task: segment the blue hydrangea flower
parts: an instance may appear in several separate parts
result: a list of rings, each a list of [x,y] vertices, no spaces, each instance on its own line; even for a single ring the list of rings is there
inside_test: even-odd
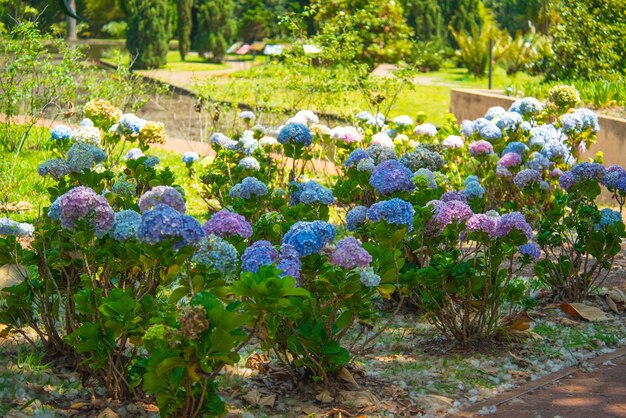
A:
[[[415,190],[415,185],[412,180],[413,175],[412,171],[401,163],[395,160],[389,160],[381,163],[375,168],[370,178],[370,184],[376,191],[379,195],[385,195],[397,192],[409,192]]]
[[[153,208],[143,213],[141,223],[137,230],[137,236],[139,240],[151,244],[156,244],[168,240],[175,241],[175,247],[196,244],[204,237],[202,226],[197,220],[190,216],[185,215],[169,206],[164,204],[159,204]]]
[[[524,143],[516,141],[507,144],[507,145],[503,150],[501,155],[505,155],[507,153],[515,153],[521,156],[522,158],[529,149]]]
[[[252,155],[259,147],[259,141],[252,136],[254,135],[252,131],[245,131],[243,136],[240,139],[237,144],[238,148],[243,154],[248,155]]]
[[[491,121],[495,119],[499,119],[500,118],[508,112],[505,109],[500,106],[493,106],[495,107],[490,107],[487,111],[484,117],[486,119]]]
[[[312,137],[311,133],[309,129],[306,125],[299,123],[289,123],[282,128],[277,138],[278,142],[284,145],[284,144],[291,143],[300,144],[306,147],[310,146],[312,143]]]
[[[357,171],[372,173],[375,169],[376,167],[373,159],[372,159],[368,157],[368,158],[360,160],[357,164],[357,168],[356,166]]]
[[[359,148],[357,148],[349,154],[344,164],[345,167],[351,167],[356,165],[361,160],[370,158],[369,154],[364,150]]]
[[[187,164],[191,164],[199,159],[199,155],[195,152],[191,151],[188,151],[183,154],[182,158],[182,162],[186,163]]]
[[[381,277],[375,273],[371,267],[365,267],[367,268],[356,269],[359,273],[359,277],[361,282],[367,287],[375,287],[379,285],[381,281]]]
[[[54,159],[48,160],[38,166],[38,174],[43,177],[49,176],[56,180],[59,180],[72,171],[65,160],[61,158]]]
[[[513,112],[508,112],[502,115],[501,115],[499,119],[497,120],[496,125],[499,129],[508,131],[512,131],[516,129],[523,121],[522,117],[519,113]]]
[[[596,181],[600,182],[604,181],[607,171],[603,165],[596,163],[584,162],[575,165],[572,169],[562,174],[559,180],[561,187],[566,190],[579,183],[589,181]]]
[[[488,124],[482,125],[478,131],[481,138],[483,138],[488,141],[496,141],[502,138],[502,131],[495,125],[490,123]]]
[[[435,174],[430,170],[426,168],[419,168],[415,173],[413,179],[414,184],[416,181],[420,176],[426,179],[427,183],[427,187],[432,190],[437,189],[438,185],[437,183]]]
[[[283,244],[287,244],[292,245],[301,257],[304,257],[321,251],[325,245],[332,243],[335,237],[336,233],[335,227],[327,222],[319,221],[307,222],[301,221],[294,224],[285,235],[283,239]]]
[[[279,253],[269,241],[263,240],[255,242],[245,250],[242,256],[242,270],[255,273],[259,271],[259,266],[270,265],[279,259]]]
[[[529,142],[531,147],[535,146],[540,147],[544,146],[547,142],[560,141],[561,137],[561,132],[557,130],[555,126],[551,124],[545,124],[531,128],[531,137]]]
[[[142,150],[138,148],[131,148],[125,155],[125,160],[135,160],[144,156],[144,154]]]
[[[103,150],[93,145],[85,143],[74,143],[67,152],[67,164],[72,172],[80,173],[84,170],[92,168],[94,164],[100,163],[106,159],[106,155]]]
[[[469,183],[476,182],[480,182],[480,180],[478,176],[474,175],[468,175],[464,181],[464,185],[466,185],[466,187]]]
[[[436,151],[430,149],[424,145],[418,145],[414,150],[409,153],[404,155],[400,160],[400,162],[414,172],[420,168],[426,168],[432,171],[436,171],[442,167],[445,162],[442,156]]]
[[[5,217],[0,218],[0,235],[22,237],[27,236],[31,236],[34,232],[34,226],[30,224],[17,222]]]
[[[308,205],[315,203],[320,203],[326,205],[332,205],[334,202],[334,197],[331,191],[313,180],[301,183],[292,182],[292,186],[296,186],[292,194],[290,204],[292,206],[301,203]]]
[[[564,114],[561,118],[561,125],[564,132],[569,133],[575,133],[579,132],[583,127],[583,122],[581,118],[577,114],[573,113]]]
[[[601,213],[601,218],[599,222],[596,226],[596,231],[602,227],[609,226],[622,221],[622,217],[620,212],[607,208],[605,208],[600,211]]]
[[[94,127],[94,124],[92,120],[88,118],[84,118],[80,121],[79,126],[84,127]]]
[[[539,246],[537,244],[533,243],[528,243],[518,247],[519,254],[526,255],[535,260],[539,259],[541,255],[541,250]]]
[[[49,208],[47,215],[50,219],[56,220],[60,220],[61,212],[61,208],[60,204],[62,197],[63,196],[58,196],[54,201]]]
[[[346,223],[348,231],[354,232],[357,227],[365,222],[367,218],[367,214],[368,208],[364,206],[356,206],[347,213],[346,218]]]
[[[134,238],[141,222],[142,218],[140,214],[132,210],[125,210],[120,212],[115,213],[115,221],[110,231],[109,229],[109,234],[114,240],[122,242]]]
[[[51,129],[51,133],[50,131],[51,136],[50,140],[67,140],[72,138],[72,129],[68,127],[63,125],[59,125]]]
[[[461,134],[467,137],[471,136],[472,135],[476,132],[474,121],[468,120],[463,120],[461,124],[461,126],[460,130]]]
[[[485,190],[478,181],[469,181],[468,183],[466,179],[465,188],[462,192],[469,200],[477,198],[482,198],[485,192]]]
[[[279,263],[277,265],[278,269],[282,270],[281,277],[290,276],[296,279],[299,285],[299,280],[301,273],[301,264],[300,255],[296,249],[296,248],[289,244],[284,244],[281,246]]]
[[[238,142],[233,140],[221,133],[215,133],[210,137],[210,142],[213,146],[217,146],[220,148],[227,150],[233,150],[237,148]]]
[[[168,206],[182,213],[186,213],[186,204],[183,195],[175,188],[168,186],[155,186],[155,187],[145,192],[138,200],[138,205],[142,213],[146,212],[148,210],[152,209],[158,205],[163,204]]]
[[[247,177],[241,182],[235,185],[230,189],[229,194],[230,198],[238,198],[249,199],[255,197],[265,196],[268,192],[268,188],[263,182],[253,177]]]
[[[534,183],[538,183],[542,181],[541,175],[539,171],[532,169],[527,169],[519,172],[515,177],[513,181],[515,185],[518,189],[522,190],[530,185]]]
[[[545,170],[549,170],[551,166],[550,160],[545,157],[541,154],[537,152],[533,152],[530,156],[530,160],[527,162],[527,166],[530,168],[541,172]]]
[[[259,171],[261,167],[260,168],[260,164],[256,158],[252,157],[245,157],[239,161],[238,166],[239,167],[245,170],[255,171]]]
[[[523,131],[525,132],[529,132],[532,130],[532,126],[530,122],[526,121],[524,121],[520,124],[519,128]]]
[[[543,110],[543,106],[536,98],[528,97],[518,100],[511,105],[509,112],[513,112],[518,113],[523,116],[533,116],[538,114]]]
[[[135,115],[131,113],[123,114],[118,123],[119,126],[133,134],[138,134],[141,130],[148,122],[144,119],[140,118]]]
[[[394,198],[389,200],[378,202],[372,205],[367,211],[367,219],[374,222],[384,221],[389,224],[402,225],[406,225],[410,232],[413,228],[413,218],[415,211],[412,205],[408,202],[398,198]]]
[[[602,179],[602,184],[609,189],[613,191],[618,191],[624,193],[626,192],[626,171],[621,167],[617,165],[613,165],[607,169],[606,174],[603,180]]]
[[[154,167],[160,163],[160,159],[158,157],[154,156],[146,156],[146,158],[144,162],[143,163],[145,166],[150,168]]]
[[[544,156],[549,159],[560,159],[564,161],[567,161],[570,154],[571,156],[569,146],[563,142],[559,140],[554,140],[545,143],[540,152]]]
[[[583,129],[589,129],[593,132],[598,132],[600,128],[599,126],[598,117],[594,112],[585,108],[575,109],[574,114],[582,120],[583,125]]]
[[[374,160],[377,165],[384,161],[391,160],[397,160],[397,155],[394,149],[392,148],[379,145],[370,145],[366,150],[367,154]]]
[[[201,240],[195,254],[192,257],[191,261],[205,266],[214,268],[221,273],[228,276],[232,274],[236,271],[238,266],[239,254],[234,246],[218,236],[213,235],[209,235]]]

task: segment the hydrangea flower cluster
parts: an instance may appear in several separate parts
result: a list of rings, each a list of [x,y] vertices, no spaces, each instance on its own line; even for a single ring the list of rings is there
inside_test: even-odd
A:
[[[439,200],[434,200],[427,204],[433,208],[433,215],[428,224],[428,229],[438,234],[447,226],[453,223],[460,223],[469,219],[474,214],[467,203],[457,200],[453,200],[446,202]]]
[[[234,246],[218,236],[213,235],[209,235],[201,240],[195,253],[192,257],[192,261],[201,265],[214,268],[221,273],[228,276],[232,274],[237,270],[239,258],[239,254]]]
[[[138,200],[138,204],[141,211],[143,213],[155,207],[160,204],[164,204],[182,213],[186,213],[186,206],[184,198],[178,190],[169,186],[156,186],[143,194]]]
[[[210,141],[211,144],[225,150],[233,150],[237,148],[238,142],[233,140],[225,135],[221,133],[216,133],[211,136]]]
[[[406,115],[402,115],[395,118],[394,117],[393,123],[396,125],[403,127],[412,126],[414,122],[413,121],[410,116]]]
[[[445,162],[442,156],[436,151],[430,149],[425,145],[418,145],[413,151],[403,156],[399,161],[414,172],[420,168],[426,168],[432,171],[437,171],[443,166]]]
[[[451,191],[444,193],[440,198],[441,201],[448,202],[454,200],[462,201],[463,202],[467,202],[467,197],[464,193],[457,191]]]
[[[447,137],[442,141],[442,145],[444,148],[451,149],[458,149],[463,147],[464,146],[464,142],[462,137],[455,135],[451,135]]]
[[[472,156],[489,155],[493,153],[493,148],[492,144],[484,140],[480,140],[471,143],[469,147],[470,153]]]
[[[277,138],[278,142],[282,144],[293,143],[302,145],[306,147],[310,146],[312,143],[312,137],[311,133],[309,129],[305,124],[297,123],[289,123],[281,129]]]
[[[135,114],[129,113],[122,115],[118,122],[118,124],[122,129],[131,133],[132,134],[139,134],[141,130],[148,122],[147,120],[137,117]]]
[[[538,260],[541,256],[541,250],[539,246],[535,243],[530,242],[518,247],[518,250],[520,254],[528,256],[534,260]]]
[[[626,171],[621,166],[613,165],[607,169],[606,174],[601,183],[610,190],[614,191],[618,191],[623,193],[626,192]]]
[[[66,175],[72,172],[71,168],[70,168],[65,160],[61,158],[57,158],[49,160],[42,163],[38,166],[38,174],[43,177],[49,176],[58,181]]]
[[[412,180],[414,184],[419,185],[425,180],[425,187],[429,189],[433,190],[437,189],[438,185],[437,183],[435,174],[431,170],[424,168],[419,168],[415,173]]]
[[[346,143],[348,144],[361,142],[362,136],[355,128],[351,126],[345,127],[334,127],[330,132],[330,137],[340,142]]]
[[[379,195],[385,195],[397,192],[409,192],[415,190],[415,185],[412,180],[413,176],[413,172],[401,163],[395,160],[389,160],[381,163],[375,168],[370,178],[370,184],[376,191]]]
[[[367,268],[358,269],[360,281],[367,287],[375,287],[379,285],[381,281],[381,277],[374,272],[373,268],[369,267],[365,267]]]
[[[85,117],[91,120],[100,127],[107,128],[114,124],[122,115],[122,111],[116,107],[110,102],[108,100],[96,98],[91,100],[84,105],[84,113]]]
[[[68,149],[66,157],[68,166],[72,172],[80,173],[84,170],[91,169],[95,163],[96,164],[103,162],[107,157],[103,150],[93,145],[86,143],[75,143]]]
[[[30,236],[34,233],[34,226],[30,224],[17,222],[5,217],[0,218],[0,235],[21,237]]]
[[[73,230],[77,222],[85,220],[89,222],[94,229],[94,232],[97,237],[101,237],[113,226],[115,219],[115,215],[107,200],[103,197],[94,192],[91,188],[80,186],[70,190],[62,196],[59,202],[59,217],[63,228],[69,230]]]
[[[531,97],[527,97],[516,101],[513,103],[509,109],[509,112],[513,112],[518,113],[523,116],[535,116],[543,110],[543,105],[536,99]]]
[[[520,190],[524,189],[530,185],[538,183],[542,181],[541,173],[536,170],[532,169],[526,169],[519,172],[515,177],[513,181],[516,187]]]
[[[466,199],[482,198],[485,192],[485,190],[482,186],[477,176],[472,175],[467,177],[464,183],[465,187],[463,194],[468,198]]]
[[[620,212],[607,208],[605,208],[600,211],[601,215],[601,218],[599,222],[596,226],[596,230],[604,227],[609,226],[622,221],[622,216]]]
[[[142,220],[142,215],[132,210],[125,210],[120,212],[115,213],[115,218],[113,226],[109,232],[109,234],[114,240],[123,242],[135,237]]]
[[[288,244],[284,244],[281,246],[280,257],[277,266],[278,269],[282,270],[282,276],[290,276],[298,280],[301,274],[301,264],[300,255],[294,246]]]
[[[535,146],[542,147],[547,143],[552,142],[560,142],[561,137],[561,133],[554,125],[550,124],[544,124],[532,128],[529,143],[533,148]]]
[[[245,170],[255,171],[259,171],[261,167],[260,168],[260,164],[256,158],[252,157],[244,157],[239,161],[238,166],[239,167]]]
[[[562,130],[567,133],[577,133],[581,131],[583,127],[583,122],[581,118],[577,114],[573,113],[564,114],[561,118],[561,122]]]
[[[205,235],[201,225],[195,218],[185,215],[169,206],[164,204],[159,204],[152,209],[148,210],[142,214],[142,219],[137,231],[137,238],[141,241],[152,245],[160,243],[164,241],[174,241],[174,248],[186,245],[193,245],[199,243]]]
[[[525,164],[530,168],[536,170],[540,172],[547,170],[549,170],[552,164],[550,160],[546,158],[543,154],[537,152],[533,152],[530,156],[530,160]]]
[[[495,107],[490,107],[485,114],[484,118],[490,121],[496,120],[500,118],[508,112],[505,109],[500,106],[493,106]]]
[[[364,159],[369,159],[371,158],[369,154],[364,150],[359,148],[357,148],[349,154],[344,164],[345,167],[351,167],[357,165],[359,161],[363,160]]]
[[[506,152],[501,158],[498,162],[497,164],[502,167],[507,168],[519,166],[522,162],[522,157],[518,154],[514,152]]]
[[[466,221],[466,225],[467,231],[472,232],[480,232],[488,234],[490,236],[492,236],[494,232],[499,218],[495,217],[489,216],[485,214],[475,214]]]
[[[408,202],[398,198],[394,198],[392,199],[378,202],[372,205],[367,211],[367,220],[374,222],[384,221],[389,224],[399,225],[403,225],[407,226],[410,232],[413,228],[413,218],[415,211],[412,205]]]
[[[183,154],[182,158],[182,162],[186,164],[191,164],[199,159],[199,155],[195,152],[191,151],[188,151]]]
[[[358,162],[357,167],[356,166],[357,171],[372,173],[375,169],[375,167],[374,160],[368,157],[367,159],[363,159]]]
[[[502,132],[499,127],[495,125],[490,123],[479,125],[478,132],[481,138],[488,141],[496,141],[502,138]]]
[[[81,126],[72,132],[72,139],[76,142],[80,143],[84,143],[94,145],[99,145],[101,141],[101,134],[99,129],[92,126]]]
[[[131,148],[125,155],[125,160],[135,160],[140,158],[144,156],[144,154],[142,150],[138,148]]]
[[[496,123],[496,125],[499,129],[507,131],[512,131],[516,130],[519,125],[523,122],[522,116],[518,113],[514,112],[507,112],[499,117]]]
[[[373,159],[377,165],[384,161],[391,160],[397,160],[398,158],[394,148],[379,146],[381,145],[371,145],[365,150],[369,157]]]
[[[607,171],[603,165],[596,163],[584,162],[575,165],[572,169],[562,174],[558,181],[564,190],[568,190],[573,186],[580,183],[590,181],[597,181],[601,182],[604,181]]]
[[[130,197],[135,196],[137,189],[136,185],[130,182],[120,178],[113,184],[111,188],[111,192],[112,192],[123,197]]]
[[[312,124],[318,124],[319,122],[319,117],[313,112],[309,110],[300,110],[302,111],[297,112],[295,116],[295,118],[303,120],[307,124],[311,123]]]
[[[203,229],[208,236],[212,234],[223,238],[231,236],[237,235],[243,238],[247,238],[251,237],[253,232],[252,227],[246,220],[244,217],[236,213],[230,212],[225,210],[221,210],[213,215],[211,219],[204,224]]]
[[[253,120],[257,117],[256,116],[253,111],[245,110],[239,113],[239,118],[244,120],[249,121]]]
[[[500,217],[496,226],[492,234],[496,237],[506,237],[510,232],[514,230],[518,230],[524,233],[528,239],[531,239],[533,235],[532,228],[527,222],[523,214],[519,212],[511,212]]]
[[[230,189],[229,194],[230,198],[237,198],[250,199],[256,197],[260,197],[265,195],[268,193],[268,189],[266,185],[262,182],[254,177],[247,177],[239,183],[235,185]]]
[[[596,113],[588,109],[585,108],[575,109],[574,113],[577,117],[581,119],[583,124],[583,129],[588,129],[593,132],[598,132],[600,128],[599,125],[598,117]]]
[[[72,132],[71,128],[68,127],[63,125],[59,125],[51,129],[50,133],[51,135],[51,140],[55,140],[59,141],[71,139],[72,137]]]
[[[416,135],[431,137],[435,137],[437,133],[437,129],[433,124],[429,123],[425,123],[415,127],[413,133]]]
[[[259,147],[259,140],[255,139],[252,131],[245,131],[237,143],[237,147],[243,154],[248,155],[252,155]]]
[[[346,224],[348,231],[354,232],[358,226],[365,223],[367,219],[367,214],[368,208],[364,206],[357,206],[352,209],[346,214]]]
[[[306,182],[300,183],[293,182],[292,185],[296,187],[291,196],[290,206],[293,206],[302,203],[306,205],[310,205],[316,203],[320,203],[326,205],[332,205],[334,202],[334,196],[330,190],[313,180],[311,180]]]
[[[289,244],[296,250],[301,257],[303,257],[320,252],[326,245],[332,243],[335,237],[336,233],[335,227],[329,223],[317,220],[310,222],[300,221],[295,223],[284,236],[283,240],[283,244]]]
[[[255,273],[259,271],[260,266],[270,265],[279,259],[279,253],[269,241],[261,240],[253,243],[245,250],[242,256],[242,270]]]
[[[460,131],[463,136],[468,137],[472,135],[476,132],[476,129],[474,121],[468,120],[463,120],[461,124],[461,128]]]
[[[373,135],[371,142],[371,145],[377,145],[382,147],[393,148],[394,148],[394,143],[390,136],[386,133],[381,131]]]
[[[371,126],[382,127],[385,123],[385,117],[381,113],[377,113],[374,117],[370,112],[366,111],[361,111],[355,116],[357,120],[363,121],[366,124]]]
[[[372,256],[362,247],[362,243],[354,237],[347,237],[337,242],[336,247],[331,254],[329,260],[332,264],[348,269],[359,267],[363,268],[369,266],[372,260]]]

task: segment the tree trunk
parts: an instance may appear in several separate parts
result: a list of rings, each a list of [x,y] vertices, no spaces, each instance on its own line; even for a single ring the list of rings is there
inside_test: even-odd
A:
[[[67,29],[66,36],[66,40],[71,41],[77,41],[76,23],[76,19],[69,16],[66,17]],[[68,0],[68,5],[72,10],[76,10],[76,0]]]

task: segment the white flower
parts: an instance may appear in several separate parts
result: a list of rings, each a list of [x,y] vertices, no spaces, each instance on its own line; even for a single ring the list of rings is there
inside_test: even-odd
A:
[[[410,116],[406,115],[402,115],[397,117],[392,121],[397,125],[402,126],[411,126],[413,125],[413,121]]]
[[[379,145],[384,147],[393,148],[394,148],[394,143],[390,136],[386,133],[384,132],[380,132],[375,134],[372,138],[371,146],[372,145]]]
[[[414,134],[419,135],[429,136],[432,137],[436,135],[437,133],[437,129],[433,124],[429,123],[427,123],[420,125],[416,126],[414,130]]]
[[[99,145],[101,140],[101,135],[99,129],[92,126],[81,126],[72,133],[72,138],[77,142],[87,143],[93,145]]]
[[[313,112],[309,110],[300,110],[295,116],[295,118],[304,119],[307,123],[311,123],[315,124],[319,123],[319,117]]]

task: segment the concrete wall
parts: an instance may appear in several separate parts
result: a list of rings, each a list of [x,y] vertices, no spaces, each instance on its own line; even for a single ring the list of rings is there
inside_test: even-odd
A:
[[[599,115],[600,130],[598,134],[598,140],[585,155],[585,157],[593,157],[597,151],[602,151],[604,154],[604,164],[607,166],[614,164],[620,165],[626,168],[626,119],[622,119],[608,116]],[[453,113],[459,123],[463,120],[468,119],[475,119],[484,115],[489,108],[495,106],[500,106],[506,109],[517,99],[487,91],[475,90],[452,90],[451,95],[451,113]]]

